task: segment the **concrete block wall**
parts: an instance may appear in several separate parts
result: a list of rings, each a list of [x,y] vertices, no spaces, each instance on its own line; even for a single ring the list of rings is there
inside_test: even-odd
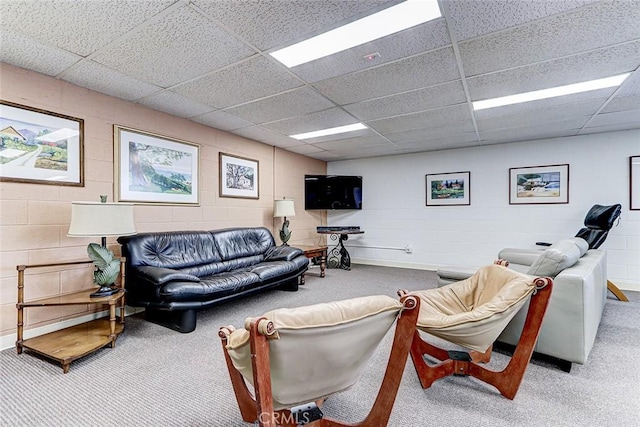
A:
[[[326,163],[202,125],[197,123],[79,87],[57,79],[0,63],[0,99],[84,119],[84,187],[78,187],[9,182],[0,182],[0,338],[15,334],[16,322],[17,276],[16,265],[52,263],[87,259],[86,246],[94,239],[67,237],[71,211],[71,201],[99,201],[99,195],[108,195],[108,201],[114,201],[114,151],[113,128],[115,124],[184,140],[200,145],[200,206],[150,205],[136,204],[133,210],[137,232],[151,231],[216,229],[239,226],[264,226],[270,228],[279,244],[278,231],[282,220],[272,218],[274,197],[286,196],[296,201],[296,216],[290,219],[293,232],[291,243],[316,243],[315,227],[326,220],[322,213],[304,211],[304,174],[326,174]],[[219,198],[219,151],[259,160],[259,200]],[[68,293],[91,284],[91,268],[84,266],[55,271],[48,269],[27,272],[26,298],[30,299]],[[93,308],[82,306],[26,310],[26,331],[92,312]],[[108,238],[108,246],[118,254],[120,248],[114,238]]]

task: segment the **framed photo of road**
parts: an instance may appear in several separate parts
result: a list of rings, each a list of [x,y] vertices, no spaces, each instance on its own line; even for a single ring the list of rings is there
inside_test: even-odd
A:
[[[84,123],[82,119],[30,107],[2,100],[0,104],[0,181],[76,186],[84,186],[83,145]]]

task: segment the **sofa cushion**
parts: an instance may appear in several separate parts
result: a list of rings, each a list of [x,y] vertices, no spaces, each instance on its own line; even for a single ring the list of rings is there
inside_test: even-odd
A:
[[[577,244],[569,239],[565,239],[555,243],[546,250],[542,252],[526,272],[527,274],[537,276],[545,276],[554,277],[565,269],[574,265],[581,256],[581,251]]]
[[[240,293],[248,289],[253,287],[261,281],[258,275],[247,271],[234,271],[219,274],[204,278],[198,282],[173,281],[166,284],[160,291],[160,296],[162,300],[167,302],[186,301],[205,301],[224,297],[233,294]]]
[[[254,228],[231,229],[212,231],[211,234],[218,252],[223,261],[235,260],[248,257],[253,257],[259,255],[263,257],[267,250],[275,245],[275,241],[269,230],[263,227],[256,227]],[[252,262],[260,262],[262,258],[260,260]]]

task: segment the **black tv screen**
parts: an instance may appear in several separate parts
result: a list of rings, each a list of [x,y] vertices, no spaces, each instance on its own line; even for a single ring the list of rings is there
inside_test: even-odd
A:
[[[362,176],[322,175],[305,175],[305,210],[337,210],[362,209]]]

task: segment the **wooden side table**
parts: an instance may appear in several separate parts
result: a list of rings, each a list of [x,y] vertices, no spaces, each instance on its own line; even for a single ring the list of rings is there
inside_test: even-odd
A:
[[[24,302],[24,271],[28,268],[53,267],[80,264],[89,264],[93,261],[70,262],[55,264],[17,265],[18,275],[17,332],[16,350],[19,355],[25,349],[56,361],[61,364],[64,373],[68,373],[71,362],[108,345],[114,348],[117,337],[124,330],[124,309],[125,305],[124,274],[124,258],[121,258],[119,291],[111,296],[99,297],[90,297],[91,293],[95,292],[95,287],[74,293]],[[74,305],[91,305],[109,305],[109,318],[98,319],[28,339],[23,339],[24,317],[23,309],[31,307],[44,307]],[[120,315],[116,319],[116,306],[120,309]]]
[[[306,257],[311,259],[319,257],[320,259],[320,270],[319,277],[325,278],[325,274],[328,246],[299,245],[293,246],[301,249]],[[305,274],[301,278],[301,285],[305,284]]]

